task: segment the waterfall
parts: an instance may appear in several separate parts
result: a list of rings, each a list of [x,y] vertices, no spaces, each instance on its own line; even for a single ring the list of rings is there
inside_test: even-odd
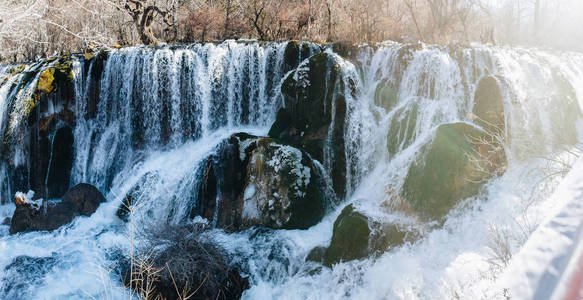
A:
[[[115,261],[115,252],[130,249],[127,228],[198,222],[202,219],[193,212],[201,200],[199,193],[209,157],[216,159],[219,149],[234,133],[243,132],[265,137],[285,103],[282,86],[288,76],[308,86],[312,84],[304,77],[309,70],[311,56],[324,52],[332,60],[323,78],[324,108],[331,120],[322,135],[322,153],[308,153],[316,171],[324,180],[331,206],[320,223],[305,230],[272,230],[253,228],[229,234],[219,228],[208,231],[212,239],[224,246],[234,264],[250,277],[251,286],[244,298],[446,298],[451,296],[480,297],[495,295],[491,284],[500,270],[492,270],[489,240],[493,228],[509,234],[512,252],[518,251],[531,230],[545,214],[545,202],[560,178],[546,179],[547,159],[572,161],[569,151],[581,140],[581,112],[583,108],[583,54],[490,46],[461,48],[387,42],[377,45],[355,47],[350,55],[325,45],[301,43],[296,54],[288,48],[296,42],[272,43],[227,41],[220,43],[126,47],[97,53],[91,59],[76,55],[69,57],[72,81],[33,106],[42,72],[63,63],[58,59],[0,67],[0,154],[0,202],[9,203],[14,193],[31,189],[48,197],[53,164],[53,150],[58,129],[69,130],[73,137],[69,187],[85,181],[105,193],[107,200],[92,217],[78,217],[70,226],[51,233],[35,232],[12,236],[0,231],[0,266],[9,275],[0,276],[0,297],[31,297],[74,298],[109,294],[122,299],[124,290],[115,275],[91,275],[83,270]],[[459,203],[443,223],[425,222],[405,209],[400,195],[410,168],[425,161],[425,148],[435,140],[439,126],[458,122],[482,129],[474,113],[481,83],[490,77],[501,91],[504,116],[504,150],[509,163],[503,176],[493,176],[475,195]],[[328,268],[305,259],[312,249],[330,245],[335,220],[348,203],[367,216],[371,223],[403,224],[420,236],[395,249]],[[17,257],[29,257],[49,272],[26,281],[25,270],[14,268],[10,263]],[[345,197],[336,200],[332,177],[338,165],[338,152],[345,155]],[[137,208],[128,226],[116,217],[119,206],[129,200]],[[16,290],[8,276],[25,280],[22,290]],[[12,205],[1,206],[0,217],[9,216]],[[77,273],[82,273],[83,283],[68,284]],[[99,282],[111,280],[106,293]],[[247,144],[240,144],[239,155],[244,155]],[[331,71],[339,72],[332,81]],[[341,141],[343,150],[334,149]]]

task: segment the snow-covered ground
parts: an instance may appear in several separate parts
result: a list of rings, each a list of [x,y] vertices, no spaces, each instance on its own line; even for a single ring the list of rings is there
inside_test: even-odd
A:
[[[509,266],[500,278],[498,282],[500,289],[504,289],[511,299],[581,299],[582,295],[581,284],[581,277],[583,253],[583,157],[575,165],[559,186],[551,199],[550,203],[556,203],[555,210],[550,216],[532,235],[518,253],[514,257]]]

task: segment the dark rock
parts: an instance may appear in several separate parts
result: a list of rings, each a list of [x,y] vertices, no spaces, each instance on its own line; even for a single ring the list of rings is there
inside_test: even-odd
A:
[[[69,206],[75,213],[82,215],[89,216],[93,214],[97,209],[102,202],[105,202],[105,198],[97,188],[91,185],[82,183],[77,185],[69,190],[62,198],[61,204]]]
[[[381,254],[402,245],[407,241],[413,241],[417,240],[418,236],[417,232],[411,229],[404,229],[400,224],[371,222],[373,223],[368,225],[372,228],[371,238],[369,240],[369,252]]]
[[[10,225],[11,221],[11,218],[9,217],[7,217],[3,220],[2,225]]]
[[[356,58],[357,53],[358,55],[358,50],[359,46],[349,41],[338,41],[340,42],[335,42],[332,44],[332,48],[334,52],[341,56],[345,58],[352,59]]]
[[[327,249],[326,247],[316,247],[310,251],[306,257],[305,261],[309,261],[323,263]]]
[[[284,96],[285,108],[280,109],[275,122],[269,132],[269,136],[283,141],[306,151],[316,160],[323,161],[325,148],[329,147],[332,160],[331,172],[334,189],[340,198],[344,196],[346,183],[346,165],[344,133],[344,128],[346,113],[346,101],[343,92],[345,88],[343,79],[341,80],[339,71],[338,58],[327,53],[322,53],[312,56],[307,64],[300,67],[286,78],[282,85],[282,92]],[[334,124],[333,128],[329,127]]]
[[[71,127],[65,126],[56,131],[55,135],[52,140],[50,162],[47,179],[48,198],[51,199],[63,196],[69,187],[72,167],[74,159],[74,137]]]
[[[342,261],[347,261],[362,258],[367,256],[368,252],[369,237],[371,232],[368,222],[368,218],[364,215],[354,210],[353,205],[348,205],[341,213],[334,223],[332,241],[326,252],[324,260],[324,264],[329,266]]]
[[[198,189],[198,205],[194,210],[192,216],[199,215],[214,222],[218,227],[233,231],[247,228],[258,225],[273,228],[304,229],[317,224],[325,214],[330,196],[327,192],[328,188],[323,176],[308,154],[298,149],[269,138],[251,136],[247,134],[236,134],[222,144],[216,154],[210,157],[202,171],[203,182]],[[217,202],[217,195],[221,196]]]
[[[496,174],[503,172],[506,166],[506,157],[500,141],[492,140],[484,131],[466,123],[453,123],[439,126],[432,141],[423,147],[421,159],[413,163],[409,170],[400,195],[422,219],[431,220],[439,220],[449,212],[451,208],[464,199],[476,195],[480,187],[489,179]]]
[[[148,195],[149,191],[148,188],[156,184],[160,180],[160,176],[154,172],[149,172],[144,174],[131,190],[127,193],[115,214],[123,221],[128,222],[130,214],[136,202],[141,201],[144,199],[148,199]]]
[[[10,231],[11,234],[27,231],[48,231],[57,229],[66,224],[70,223],[75,217],[80,215],[89,216],[95,212],[100,203],[105,201],[103,195],[93,186],[86,184],[79,184],[66,193],[60,202],[56,203],[52,202],[45,203],[46,207],[40,207],[34,203],[24,200],[15,199],[16,208],[11,222]]]
[[[293,40],[289,41],[284,52],[284,67],[283,71],[286,73],[294,69],[304,60],[308,58],[313,54],[310,45],[306,42]]]

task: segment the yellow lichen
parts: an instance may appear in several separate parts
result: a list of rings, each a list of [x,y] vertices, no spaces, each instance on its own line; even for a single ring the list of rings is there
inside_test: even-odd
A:
[[[47,94],[51,93],[52,92],[56,89],[56,85],[54,81],[55,79],[54,74],[55,76],[55,68],[51,67],[52,68],[48,68],[41,72],[38,82],[37,87],[37,91]]]
[[[40,97],[38,93],[34,93],[30,98],[28,102],[25,103],[25,105],[26,115],[30,114],[32,111],[37,105],[40,100]]]
[[[22,72],[23,72],[26,67],[26,65],[22,64],[17,66],[16,66],[12,68],[11,73],[12,76],[16,75]]]
[[[86,61],[89,61],[94,58],[94,54],[91,50],[85,49],[83,52],[83,56]]]

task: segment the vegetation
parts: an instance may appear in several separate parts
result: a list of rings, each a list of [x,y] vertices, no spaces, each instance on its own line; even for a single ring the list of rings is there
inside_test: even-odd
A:
[[[386,40],[411,41],[419,40],[432,43],[471,42],[515,44],[540,44],[574,48],[582,37],[576,23],[583,19],[581,3],[576,0],[550,0],[543,3],[539,0],[510,0],[502,1],[480,0],[222,0],[13,0],[0,2],[0,61],[21,61],[60,53],[77,52],[85,47],[185,42],[246,38],[265,40],[301,39],[324,42],[329,41],[374,42]]]

